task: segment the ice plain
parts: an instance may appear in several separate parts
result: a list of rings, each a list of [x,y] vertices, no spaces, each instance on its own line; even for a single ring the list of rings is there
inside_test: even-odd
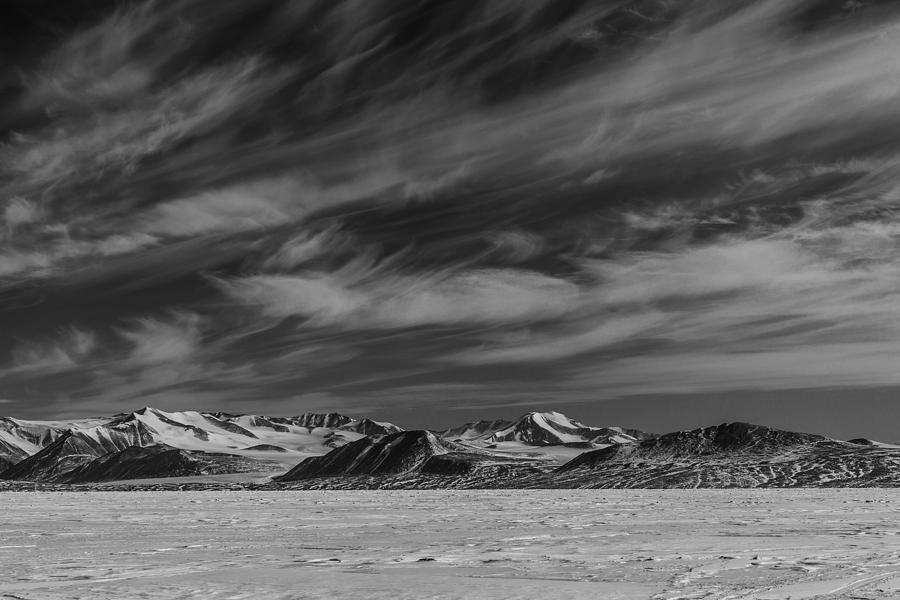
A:
[[[0,598],[23,599],[182,599],[334,598],[447,599],[537,598],[686,600],[691,599],[883,599],[900,597],[900,496],[895,491],[870,489],[734,490],[535,490],[107,492],[5,492],[0,521]]]

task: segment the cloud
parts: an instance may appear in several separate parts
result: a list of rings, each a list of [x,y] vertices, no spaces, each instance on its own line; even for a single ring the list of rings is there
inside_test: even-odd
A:
[[[8,230],[12,230],[21,225],[34,223],[40,220],[41,215],[40,210],[37,205],[21,197],[14,197],[8,201],[3,213],[5,222]]]
[[[171,319],[144,318],[136,319],[130,328],[119,329],[118,334],[133,346],[127,360],[128,364],[135,366],[144,366],[171,363],[177,364],[194,358],[200,347],[203,322],[198,314],[182,311],[174,312]]]
[[[8,368],[0,371],[0,376],[26,372],[53,373],[78,368],[93,352],[97,346],[96,336],[93,332],[74,327],[68,327],[54,340],[35,340],[19,343],[12,350],[12,361]]]
[[[0,255],[0,277],[4,277],[25,272],[35,272],[39,273],[43,272],[51,266],[53,262],[52,257],[46,253],[32,252],[28,253],[16,252],[5,252]]]
[[[699,141],[715,141],[752,147],[799,132],[829,142],[842,132],[827,129],[850,125],[870,111],[884,110],[896,115],[896,108],[889,107],[900,91],[895,82],[899,69],[892,57],[896,25],[890,20],[831,36],[787,36],[784,24],[801,3],[769,0],[712,20],[706,6],[696,5],[664,40],[635,61],[607,70],[600,79],[584,78],[574,85],[573,94],[585,100],[564,105],[571,124],[591,122],[597,127],[568,153],[555,150],[549,155],[565,160],[588,160],[613,156],[621,151],[636,152],[686,146]]]
[[[545,250],[546,241],[539,235],[525,231],[511,230],[504,230],[497,232],[487,232],[485,236],[493,248],[493,254],[509,263],[521,263],[540,255]]]
[[[236,232],[263,228],[287,223],[298,218],[301,214],[304,187],[299,181],[286,177],[278,179],[242,184],[217,190],[211,190],[192,197],[169,201],[156,206],[146,218],[147,222],[144,228],[151,235],[184,236],[217,232]]]
[[[687,297],[732,292],[748,289],[784,286],[798,288],[826,283],[832,275],[832,271],[813,254],[787,240],[769,239],[751,240],[725,238],[712,245],[685,248],[674,252],[652,252],[627,254],[615,260],[585,262],[586,270],[594,272],[602,284],[597,290],[598,300],[607,305],[626,305],[655,302],[668,298]]]
[[[307,317],[310,325],[346,328],[377,328],[410,327],[421,325],[482,325],[496,323],[539,321],[558,317],[578,308],[578,287],[564,280],[546,276],[535,272],[497,269],[464,271],[457,273],[416,277],[401,275],[387,275],[367,281],[353,281],[342,273],[313,276],[289,276],[261,275],[219,282],[220,287],[233,298],[245,304],[258,307],[265,315],[277,318],[296,316]]]
[[[336,227],[332,227],[320,232],[305,231],[293,237],[284,243],[261,262],[262,270],[279,272],[293,269],[307,262],[345,248],[349,250],[353,247],[348,237],[339,233]]]
[[[95,25],[86,28],[68,38],[44,60],[42,66],[29,82],[27,102],[54,112],[85,108],[88,104],[130,103],[136,95],[143,93],[151,82],[152,65],[134,60],[134,49],[159,23],[160,15],[154,14],[153,4],[148,2],[125,10],[118,10]],[[171,53],[176,49],[171,45],[160,44],[160,49]],[[164,37],[171,37],[171,32],[157,32]]]
[[[471,173],[471,164],[465,163],[457,168],[443,174],[438,175],[432,178],[426,178],[420,179],[412,178],[403,185],[403,195],[407,198],[414,198],[422,200],[428,200],[443,191],[454,187],[461,184]]]
[[[671,252],[630,252],[605,260],[587,259],[581,264],[594,278],[580,289],[581,310],[560,323],[544,327],[537,333],[495,334],[466,350],[443,357],[454,364],[551,363],[568,357],[568,368],[588,385],[603,387],[603,394],[685,393],[750,389],[785,389],[900,384],[896,371],[888,366],[900,352],[900,251],[895,224],[883,222],[857,223],[799,234],[795,229],[762,239],[721,238],[705,246],[687,246]],[[636,353],[614,351],[618,343],[650,341]]]
[[[11,146],[5,149],[8,159],[4,169],[17,176],[19,186],[37,189],[88,180],[108,171],[129,175],[136,169],[142,160],[158,154],[182,140],[204,133],[246,107],[257,95],[275,89],[283,79],[276,73],[263,73],[258,59],[247,59],[217,67],[161,88],[129,108],[105,114],[102,119],[70,119],[51,131],[19,136]]]
[[[601,369],[581,367],[572,370],[571,383],[583,389],[595,388],[598,399],[650,394],[689,394],[755,390],[764,391],[827,388],[860,388],[900,385],[896,356],[900,346],[895,342],[871,341],[857,343],[819,344],[743,352],[692,351],[613,359]]]
[[[10,320],[114,312],[83,344],[71,333],[19,343],[10,367],[42,394],[41,372],[80,372],[90,383],[67,391],[97,398],[215,398],[211,390],[228,385],[223,397],[286,397],[282,384],[365,385],[404,388],[404,377],[460,384],[445,393],[452,403],[483,390],[496,404],[532,394],[505,374],[539,374],[559,397],[857,385],[896,382],[890,359],[900,348],[900,219],[900,174],[893,142],[900,117],[895,18],[828,21],[827,33],[801,31],[796,22],[806,0],[762,0],[750,3],[649,3],[640,15],[613,3],[593,3],[546,18],[552,2],[469,4],[449,20],[439,7],[421,18],[442,21],[425,40],[394,35],[406,14],[389,3],[332,2],[313,18],[307,8],[273,2],[253,9],[254,25],[232,35],[249,9],[237,2],[212,12],[190,1],[132,4],[58,37],[60,44],[24,70],[22,96],[3,108],[5,121],[23,127],[0,144],[1,291],[41,298]],[[497,52],[482,43],[498,26],[511,35]],[[445,385],[408,386],[408,403]],[[302,57],[289,56],[299,37],[310,42]],[[85,289],[97,295],[65,301]],[[357,372],[337,366],[366,362]]]
[[[146,233],[162,236],[179,237],[209,234],[257,231],[303,221],[318,211],[339,209],[343,205],[364,199],[371,199],[396,188],[413,176],[389,166],[364,165],[338,181],[322,182],[308,175],[288,172],[276,177],[258,179],[206,190],[191,196],[163,201],[136,217],[135,226]]]
[[[96,267],[96,259],[116,256],[135,252],[157,244],[158,238],[141,232],[111,235],[104,238],[85,240],[74,239],[69,235],[67,226],[56,229],[46,228],[40,244],[35,244],[30,248],[21,250],[11,249],[0,252],[0,277],[43,278],[69,272],[80,267]]]
[[[101,256],[113,256],[131,253],[157,244],[159,240],[155,237],[141,232],[126,234],[117,234],[98,240],[92,245],[89,253],[95,253]]]
[[[484,347],[448,357],[451,362],[468,365],[487,365],[495,363],[518,363],[555,361],[580,354],[606,349],[622,343],[652,336],[664,329],[660,327],[667,322],[667,317],[659,311],[649,311],[623,316],[613,316],[604,322],[592,326],[585,322],[579,321],[569,326],[574,332],[519,336],[511,336],[507,343],[500,342],[491,347]]]

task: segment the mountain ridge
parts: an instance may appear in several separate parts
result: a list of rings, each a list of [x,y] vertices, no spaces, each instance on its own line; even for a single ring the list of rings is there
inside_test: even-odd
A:
[[[392,424],[333,413],[305,413],[292,417],[166,411],[148,407],[108,417],[67,421],[30,421],[0,418],[0,478],[4,488],[26,482],[44,485],[98,485],[102,482],[256,473],[248,479],[276,489],[464,488],[707,487],[747,487],[900,486],[900,447],[860,438],[848,441],[736,421],[658,435],[627,428],[589,426],[555,411],[526,413],[514,420],[483,420],[440,431],[404,430]]]
[[[202,453],[206,460],[244,469],[246,465],[259,464],[260,470],[269,469],[274,461],[288,468],[306,456],[323,454],[342,445],[372,435],[402,431],[393,424],[355,418],[335,413],[306,413],[293,417],[272,417],[191,411],[167,412],[151,407],[144,407],[137,410],[100,418],[42,422],[19,420],[5,417],[0,420],[0,478],[11,480],[51,481],[59,479],[65,472],[80,468],[104,456],[124,451],[131,447],[143,448],[157,445],[185,451]],[[125,457],[138,472],[145,468],[137,463],[140,456],[151,460],[151,455],[138,455]],[[242,456],[244,461],[231,458],[225,456]]]
[[[538,412],[534,411],[524,414],[512,421],[501,419],[477,421],[444,430],[441,434],[444,438],[472,441],[481,441],[490,443],[517,442],[533,445],[553,445],[587,443],[597,443],[604,444],[645,439],[653,435],[634,429],[627,429],[619,427],[600,427],[586,425],[555,411]]]
[[[115,480],[124,478],[172,477],[204,474],[204,464],[183,450],[173,448],[163,445],[156,444],[149,446],[130,446],[122,450],[104,455],[55,477],[53,482],[64,483],[89,483]]]

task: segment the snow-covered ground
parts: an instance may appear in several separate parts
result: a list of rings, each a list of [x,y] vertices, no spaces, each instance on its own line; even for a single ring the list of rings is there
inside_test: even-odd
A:
[[[41,599],[82,598],[212,599],[365,598],[407,599],[498,598],[781,600],[854,598],[883,599],[900,597],[900,496],[892,490],[635,490],[475,491],[6,493],[0,515],[0,598]]]

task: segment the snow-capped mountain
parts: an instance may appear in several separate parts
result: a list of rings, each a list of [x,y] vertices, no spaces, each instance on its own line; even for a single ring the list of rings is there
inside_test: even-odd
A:
[[[900,447],[877,443],[844,442],[817,435],[787,431],[743,423],[726,423],[721,425],[671,433],[650,439],[611,445],[585,452],[558,468],[548,468],[546,463],[524,457],[520,464],[497,465],[498,454],[492,450],[473,452],[468,443],[460,442],[467,450],[437,453],[405,472],[365,478],[343,476],[336,472],[310,472],[285,485],[299,489],[358,488],[676,488],[710,487],[715,488],[748,487],[900,487]],[[480,463],[495,462],[494,469],[483,470]]]
[[[109,428],[126,428],[132,426],[140,426],[150,429],[153,441],[181,449],[255,456],[262,451],[271,451],[305,455],[321,455],[336,447],[368,435],[381,435],[401,430],[390,423],[376,423],[367,419],[359,420],[334,413],[323,414],[307,413],[293,417],[270,417],[251,415],[232,415],[224,413],[204,413],[192,411],[166,412],[148,407],[120,417],[102,427]]]
[[[248,429],[259,427],[269,428],[278,432],[287,433],[291,431],[291,427],[299,427],[309,430],[322,429],[350,431],[366,435],[384,435],[401,431],[402,429],[390,423],[374,421],[367,418],[357,419],[337,413],[304,413],[298,416],[290,417],[265,417],[250,415],[233,415],[226,413],[207,413],[221,422],[229,422],[241,424]]]
[[[526,414],[515,421],[483,421],[444,431],[402,431],[394,425],[331,413],[279,417],[186,411],[174,413],[147,408],[111,417],[73,421],[27,421],[0,418],[0,478],[4,488],[23,480],[44,485],[85,483],[182,476],[201,477],[224,474],[247,473],[247,485],[299,488],[575,488],[900,486],[900,446],[860,439],[844,442],[822,436],[742,423],[730,423],[655,436],[629,429],[587,426],[555,412]]]
[[[10,466],[36,453],[59,437],[67,428],[51,422],[36,422],[0,417],[0,473],[6,467]]]
[[[0,420],[0,479],[51,482],[97,481],[106,478],[165,476],[167,467],[175,474],[292,470],[284,479],[340,475],[380,476],[390,472],[413,471],[439,476],[504,471],[533,463],[544,469],[563,463],[587,449],[615,443],[628,443],[647,436],[641,432],[612,427],[589,427],[557,412],[531,412],[514,421],[498,420],[477,422],[442,432],[412,432],[401,436],[402,429],[392,424],[333,413],[307,413],[291,417],[231,414],[226,412],[164,411],[149,407],[111,417],[62,421]]]
[[[109,454],[121,452],[133,447],[161,446],[195,453],[194,457],[217,457],[218,462],[244,471],[247,464],[256,462],[261,470],[290,467],[305,457],[325,454],[335,448],[371,435],[376,436],[401,431],[394,425],[332,413],[324,414],[308,413],[293,417],[272,417],[189,411],[171,413],[147,407],[136,411],[98,419],[44,422],[0,419],[0,477],[7,479],[46,481],[61,480],[65,473]],[[237,457],[245,459],[239,463],[225,457]],[[128,455],[131,464],[141,457]]]
[[[479,441],[495,443],[504,442],[516,442],[533,446],[541,446],[567,444],[601,444],[626,443],[651,437],[649,434],[636,430],[617,427],[597,427],[585,425],[558,412],[530,412],[513,421],[498,420],[490,421],[480,421],[449,429],[441,433],[444,438],[454,440]]]
[[[36,453],[18,462],[3,472],[0,477],[8,479],[38,481],[51,480],[62,474],[102,456],[134,446],[152,445],[153,441],[144,427],[137,426],[129,429],[120,428],[107,430],[96,428],[81,430],[67,429],[54,441]]]

